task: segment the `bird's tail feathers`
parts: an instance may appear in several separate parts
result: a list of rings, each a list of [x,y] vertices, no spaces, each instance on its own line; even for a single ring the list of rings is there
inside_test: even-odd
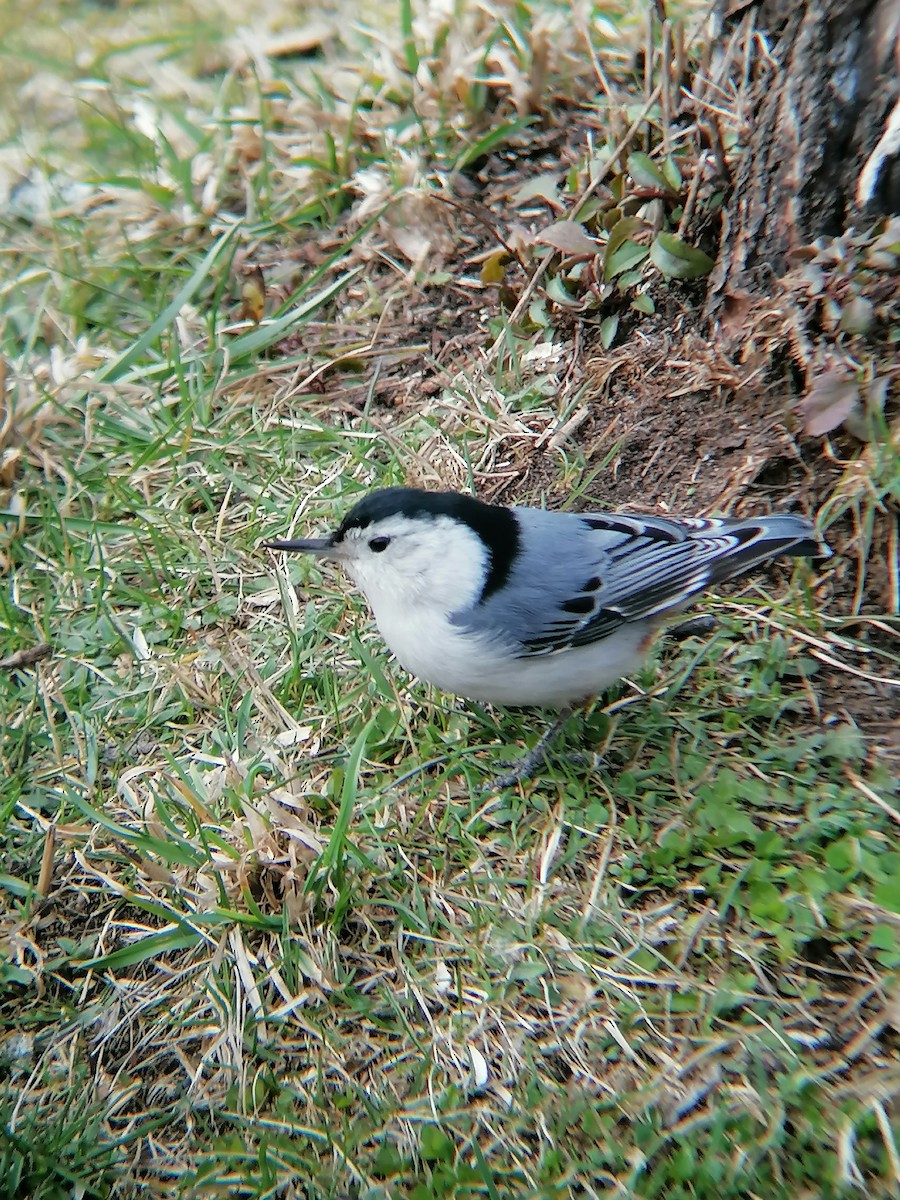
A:
[[[708,565],[708,584],[713,585],[748,574],[761,564],[784,555],[795,557],[828,558],[832,553],[825,543],[818,537],[812,524],[803,517],[787,514],[721,522],[721,532],[732,540],[732,548],[712,558]]]

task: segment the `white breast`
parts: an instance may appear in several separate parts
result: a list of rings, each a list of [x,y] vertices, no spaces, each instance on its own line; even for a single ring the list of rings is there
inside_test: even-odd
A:
[[[561,708],[599,694],[640,665],[652,626],[644,621],[619,629],[614,637],[593,645],[558,651],[552,654],[516,657],[505,646],[483,634],[461,633],[457,627],[433,613],[375,614],[380,633],[405,670],[445,691],[471,699],[504,705]]]

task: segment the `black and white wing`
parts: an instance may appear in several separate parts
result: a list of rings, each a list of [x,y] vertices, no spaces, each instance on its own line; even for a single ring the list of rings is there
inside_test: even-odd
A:
[[[676,613],[705,588],[747,573],[760,564],[779,555],[813,556],[827,552],[818,541],[811,523],[799,516],[785,515],[746,519],[670,519],[628,514],[590,515],[552,514],[520,509],[522,558],[504,591],[484,604],[484,621],[520,632],[521,655],[545,654],[602,641],[623,625]]]

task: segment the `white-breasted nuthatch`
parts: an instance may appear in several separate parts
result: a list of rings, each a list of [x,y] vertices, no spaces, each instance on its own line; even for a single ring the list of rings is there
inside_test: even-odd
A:
[[[625,513],[574,513],[492,505],[463,494],[393,487],[370,493],[352,507],[334,532],[327,537],[266,542],[271,549],[307,553],[338,562],[365,594],[384,642],[409,672],[447,692],[504,706],[544,706],[560,710],[560,717],[532,751],[494,784],[504,787],[532,773],[542,761],[546,745],[572,710],[638,667],[659,629],[705,588],[742,575],[777,555],[813,556],[830,554],[806,518],[790,514],[745,518],[674,518]]]

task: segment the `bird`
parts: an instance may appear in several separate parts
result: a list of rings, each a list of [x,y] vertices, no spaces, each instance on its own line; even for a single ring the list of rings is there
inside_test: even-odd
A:
[[[558,711],[558,717],[530,752],[492,782],[495,788],[508,787],[536,773],[550,743],[571,713],[639,667],[660,631],[705,589],[744,575],[778,555],[826,557],[831,553],[806,517],[788,513],[742,518],[656,516],[633,512],[575,512],[492,504],[463,493],[394,486],[373,490],[357,501],[328,536],[265,541],[269,549],[336,561],[365,596],[384,643],[408,672],[450,694],[503,707],[535,706]]]

